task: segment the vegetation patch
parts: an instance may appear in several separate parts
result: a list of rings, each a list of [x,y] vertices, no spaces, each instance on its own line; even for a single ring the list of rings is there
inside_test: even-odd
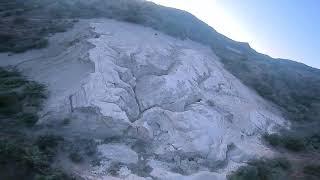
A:
[[[303,172],[307,175],[310,176],[310,179],[316,179],[316,178],[320,179],[320,165],[308,165],[303,168]]]
[[[52,33],[65,32],[68,28],[72,27],[73,22],[68,20],[62,19],[56,19],[46,14],[40,15],[35,11],[41,10],[46,11],[43,6],[45,2],[34,0],[27,0],[23,1],[19,0],[3,0],[0,5],[0,9],[3,9],[3,12],[0,11],[0,16],[2,13],[2,17],[0,19],[0,52],[8,52],[21,53],[26,51],[30,49],[38,49],[47,47],[48,43],[47,36]]]
[[[306,150],[306,146],[305,139],[292,135],[287,135],[271,134],[267,134],[263,136],[266,141],[271,145],[275,147],[280,147],[285,148],[292,151],[297,152],[301,151]]]
[[[82,155],[78,152],[74,151],[76,152],[71,152],[69,155],[70,160],[75,163],[79,163],[83,161],[83,159]]]
[[[51,168],[52,158],[52,152],[56,150],[53,146],[50,153],[46,150],[42,150],[36,143],[32,143],[29,138],[25,138],[17,139],[15,136],[15,139],[2,139],[0,142],[0,178],[2,179],[11,180],[20,179],[22,178],[28,180],[39,179],[43,179],[47,180],[50,179],[61,180],[65,180],[72,179],[71,177],[59,170]]]
[[[81,163],[86,160],[96,160],[97,156],[97,142],[96,144],[93,140],[85,139],[73,139],[72,141],[64,143],[63,151],[67,153],[69,158],[72,162],[77,164],[80,163]]]
[[[241,167],[226,178],[228,178],[228,180],[278,180],[282,179],[284,180],[288,178],[288,175],[291,169],[291,166],[288,160],[281,158],[275,158],[277,159],[262,160],[258,160],[252,161],[248,163],[248,166]]]
[[[284,148],[293,152],[320,152],[320,135],[317,133],[304,136],[294,132],[290,131],[291,132],[283,132],[280,134],[265,134],[263,137],[265,141],[269,144],[274,147],[280,148]]]
[[[38,120],[37,112],[41,109],[42,102],[43,103],[47,96],[46,87],[33,81],[28,80],[18,72],[15,70],[7,70],[3,68],[0,68],[0,81],[2,82],[0,85],[0,120],[2,127],[1,125],[0,129],[4,131],[14,128],[29,127],[33,127]]]
[[[17,71],[0,68],[0,82],[5,82],[0,84],[0,168],[0,179],[11,180],[21,179],[30,180],[38,179],[39,180],[68,180],[72,178],[58,169],[54,169],[51,165],[60,143],[64,140],[60,137],[49,134],[34,137],[30,131],[32,131],[35,124],[38,120],[37,112],[41,109],[42,104],[46,98],[47,94],[45,86],[29,80],[23,76]]]

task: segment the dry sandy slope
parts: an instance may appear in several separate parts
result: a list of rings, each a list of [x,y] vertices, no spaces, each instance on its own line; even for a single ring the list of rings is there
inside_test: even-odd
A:
[[[278,126],[282,126],[285,122],[278,111],[225,70],[214,53],[208,48],[191,41],[182,41],[163,34],[152,29],[112,20],[101,19],[80,21],[71,31],[54,35],[50,39],[50,45],[47,49],[31,51],[17,55],[0,54],[0,66],[14,65],[30,78],[47,84],[50,92],[50,97],[42,113],[41,123],[56,123],[65,117],[72,117],[73,121],[66,127],[59,129],[59,133],[69,137],[80,136],[98,140],[116,136],[117,141],[101,143],[98,148],[102,162],[100,167],[81,169],[81,173],[88,179],[110,179],[108,168],[113,163],[121,163],[119,173],[122,179],[140,179],[135,174],[162,179],[224,179],[226,174],[249,159],[258,156],[269,156],[273,153],[261,143],[260,134],[272,131]]]

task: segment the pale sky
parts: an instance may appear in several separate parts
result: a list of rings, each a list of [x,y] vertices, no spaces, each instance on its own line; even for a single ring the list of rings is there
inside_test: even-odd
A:
[[[225,35],[230,38],[237,41],[247,42],[257,51],[271,56],[275,58],[285,58],[301,62],[314,67],[320,68],[320,59],[318,56],[320,49],[320,0],[149,0],[158,4],[188,11],[212,27],[220,33]]]

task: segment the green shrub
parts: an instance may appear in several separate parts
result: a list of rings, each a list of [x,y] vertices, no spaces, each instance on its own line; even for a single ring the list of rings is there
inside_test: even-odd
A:
[[[14,38],[14,35],[9,33],[5,33],[1,32],[0,35],[0,44],[2,44],[6,43]]]
[[[23,24],[27,22],[29,20],[23,17],[16,17],[13,21],[14,24]]]
[[[31,179],[35,172],[44,172],[48,168],[49,164],[48,160],[47,160],[45,155],[36,147],[22,141],[26,140],[16,140],[12,138],[8,140],[0,140],[0,179],[14,180],[23,177],[26,179]],[[12,171],[13,168],[16,171]]]
[[[52,163],[53,157],[57,151],[58,144],[61,140],[61,138],[57,136],[51,135],[45,135],[38,137],[34,145],[31,141],[31,138],[24,135],[19,136],[15,136],[5,139],[0,140],[0,179],[12,180],[21,179],[22,176],[27,180],[41,179],[48,180],[68,180],[75,179],[57,169],[52,169],[50,164]]]
[[[143,15],[141,13],[140,7],[138,6],[133,6],[131,7],[126,11],[124,16],[123,19],[125,21],[133,23],[137,23],[138,24],[143,22]]]
[[[33,81],[28,80],[15,70],[7,70],[4,68],[0,68],[0,80],[5,83],[0,83],[0,137],[0,179],[11,180],[21,179],[22,178],[26,180],[42,179],[49,180],[67,180],[72,178],[60,171],[51,168],[52,161],[58,150],[59,143],[64,140],[60,137],[49,134],[40,136],[35,139],[32,135],[28,136],[25,132],[38,121],[37,113],[46,97],[46,87]]]
[[[47,39],[42,38],[38,40],[37,40],[33,46],[32,47],[32,48],[39,49],[47,47],[49,43]]]
[[[83,159],[82,155],[78,152],[71,152],[69,155],[70,160],[75,163],[79,163],[83,161]]]
[[[15,124],[17,125],[21,125],[23,124],[29,127],[33,126],[38,120],[37,111],[40,109],[43,102],[46,97],[46,88],[44,85],[37,83],[33,81],[29,81],[23,76],[15,70],[5,70],[4,68],[0,68],[0,79],[2,83],[0,85],[0,115],[9,118],[11,118],[10,121],[6,121],[11,125]],[[6,127],[4,120],[1,126]]]
[[[284,146],[284,147],[289,150],[298,152],[299,151],[305,150],[306,147],[305,146],[304,140],[300,138],[296,137],[286,137],[282,139]]]
[[[45,134],[47,135],[42,135],[37,138],[35,144],[42,152],[46,153],[49,158],[52,158],[57,152],[57,147],[61,141],[62,142],[64,139],[62,137],[50,134]]]
[[[271,146],[278,147],[282,147],[295,152],[301,151],[306,149],[306,145],[304,142],[304,138],[302,138],[297,135],[289,134],[291,135],[287,135],[269,134],[265,134],[263,137],[265,141],[267,141]]]
[[[305,166],[303,169],[303,172],[308,175],[314,176],[320,178],[320,165],[307,165],[309,166]]]
[[[64,118],[62,122],[61,121],[61,125],[66,126],[70,124],[71,123],[71,119],[69,118]]]
[[[286,175],[290,172],[291,166],[288,160],[287,160],[283,158],[274,158],[276,159],[262,160],[256,160],[249,162],[247,166],[240,167],[238,170],[227,176],[227,180],[270,180],[283,179],[283,180],[287,178]]]
[[[1,89],[2,88],[4,88],[11,89],[20,87],[26,84],[28,82],[20,77],[11,77],[13,78],[2,79]]]
[[[33,107],[40,108],[42,104],[43,100],[47,98],[46,90],[46,86],[32,81],[31,81],[27,83],[23,90],[23,94],[22,95],[25,100],[26,98],[26,104]]]
[[[266,140],[270,145],[275,146],[279,146],[281,143],[281,139],[279,135],[277,134],[266,134],[264,135],[263,136],[264,140]]]
[[[308,147],[309,148],[314,151],[320,151],[320,134],[314,134],[306,138],[307,143]]]
[[[19,113],[22,109],[22,106],[19,101],[18,94],[14,92],[8,92],[6,93],[1,93],[0,96],[0,114],[7,116]]]
[[[33,113],[23,113],[23,114],[19,116],[20,121],[26,125],[27,127],[31,127],[35,125],[38,120],[39,119],[37,115]]]
[[[259,177],[259,173],[257,168],[252,166],[244,166],[246,167],[241,167],[235,172],[231,175],[228,176],[228,180],[259,180],[258,177]]]
[[[24,39],[22,38],[18,39],[19,43],[15,42],[13,42],[14,46],[9,50],[15,53],[22,53],[30,49],[39,49],[44,48],[48,46],[48,40],[41,37],[37,38],[28,38]]]
[[[59,170],[54,170],[50,171],[51,172],[44,174],[46,175],[41,175],[37,174],[34,179],[35,180],[74,180],[76,179],[67,174]]]

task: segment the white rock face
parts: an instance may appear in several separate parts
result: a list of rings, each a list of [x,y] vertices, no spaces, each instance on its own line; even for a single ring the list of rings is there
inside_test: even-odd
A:
[[[52,84],[63,86],[63,78],[52,80],[55,74],[49,74],[40,80],[51,85],[49,89],[53,92],[48,104],[43,114],[71,114],[77,121],[72,122],[66,131],[74,134],[103,139],[114,137],[118,139],[117,144],[105,142],[98,148],[102,156],[108,160],[103,169],[111,168],[111,162],[121,163],[121,172],[130,169],[122,179],[143,179],[140,174],[144,174],[145,178],[200,180],[209,179],[225,179],[226,174],[251,158],[259,156],[267,156],[272,155],[271,151],[261,143],[261,133],[273,131],[276,127],[284,125],[285,121],[277,110],[245,86],[237,79],[224,69],[218,58],[209,48],[191,41],[182,41],[148,28],[126,23],[102,19],[88,22],[92,31],[99,36],[88,40],[94,47],[87,51],[88,60],[92,62],[94,67],[91,73],[87,73],[90,68],[83,70],[87,75],[76,82],[71,83],[72,87],[65,90]],[[109,173],[96,175],[86,173],[87,179],[110,179]],[[74,66],[74,73],[68,70],[67,79],[74,79],[81,72],[78,66]],[[62,62],[61,67],[65,66]]]

